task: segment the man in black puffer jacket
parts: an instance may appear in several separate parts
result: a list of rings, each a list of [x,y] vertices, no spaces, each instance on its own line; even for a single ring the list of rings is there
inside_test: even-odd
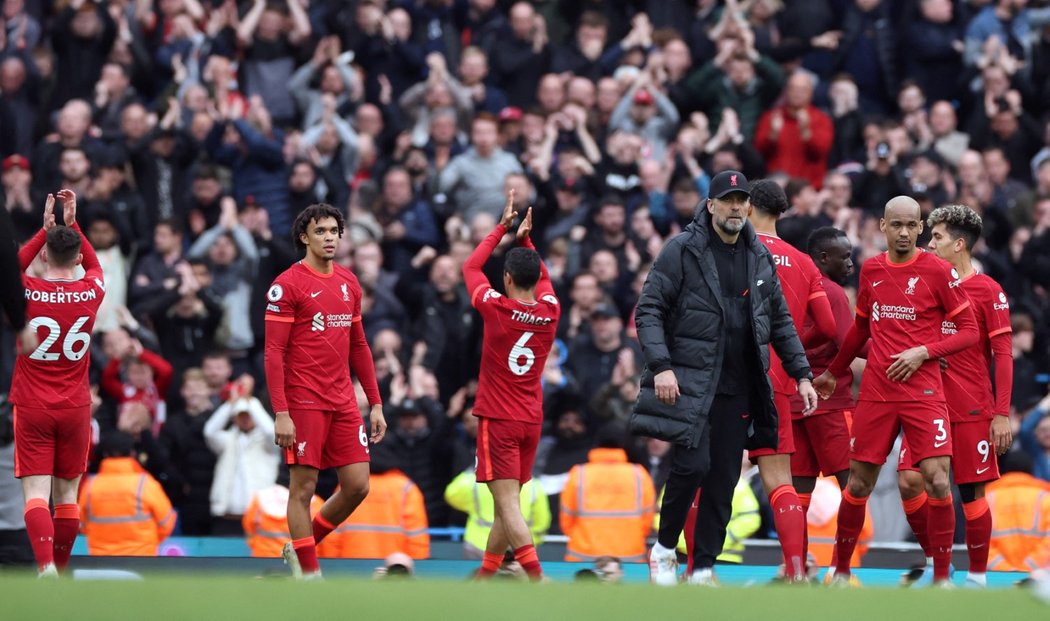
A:
[[[769,378],[769,344],[775,350],[788,374],[799,381],[799,392],[811,411],[816,405],[809,366],[784,299],[772,255],[758,239],[747,218],[750,210],[749,184],[743,173],[727,170],[712,178],[706,209],[700,209],[686,231],[672,239],[661,252],[647,278],[636,311],[636,325],[646,364],[641,380],[642,389],[630,423],[635,434],[668,440],[674,444],[670,477],[665,488],[658,539],[649,558],[652,581],[665,586],[677,583],[677,559],[674,551],[698,486],[703,488],[696,523],[692,583],[712,584],[714,558],[721,553],[743,450],[777,447],[777,421]]]

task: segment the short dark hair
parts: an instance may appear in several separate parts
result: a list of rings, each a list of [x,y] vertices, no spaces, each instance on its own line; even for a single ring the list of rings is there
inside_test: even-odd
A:
[[[515,247],[507,252],[504,263],[504,271],[510,275],[513,282],[517,287],[524,289],[532,289],[538,281],[541,273],[541,259],[538,253],[533,249],[521,247]]]
[[[779,184],[769,179],[761,179],[751,184],[751,204],[758,210],[764,214],[776,217],[787,211],[790,207],[786,194]]]
[[[100,443],[100,452],[103,457],[126,457],[134,454],[134,440],[132,436],[126,432],[115,430],[106,434],[102,439]]]
[[[794,200],[796,196],[802,192],[807,187],[811,187],[812,184],[807,180],[799,177],[793,177],[785,184],[784,191],[789,203]]]
[[[847,238],[847,234],[843,231],[830,226],[825,226],[812,231],[808,238],[807,244],[808,254],[814,258],[827,251],[828,247],[835,241],[841,238]]]
[[[155,228],[163,226],[167,228],[175,235],[182,235],[184,231],[181,223],[176,218],[165,218],[160,220],[156,223]]]
[[[292,236],[295,247],[301,251],[306,247],[299,238],[306,233],[310,222],[313,221],[319,222],[323,219],[329,217],[334,218],[337,222],[339,235],[342,237],[345,226],[345,221],[341,212],[332,205],[325,203],[318,203],[306,207],[296,218],[293,224],[292,231]]]
[[[81,251],[81,235],[70,227],[58,225],[48,231],[46,237],[46,245],[48,253],[48,260],[53,266],[62,268],[73,266]]]
[[[983,223],[981,217],[974,210],[964,205],[954,204],[940,207],[932,211],[928,217],[927,224],[931,229],[936,225],[943,223],[948,233],[952,239],[962,239],[966,245],[967,250],[971,252],[979,239],[983,229]]]

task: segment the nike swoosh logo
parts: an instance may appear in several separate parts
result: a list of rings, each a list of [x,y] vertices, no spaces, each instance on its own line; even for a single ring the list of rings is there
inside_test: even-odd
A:
[[[764,280],[761,280],[761,279],[757,281],[756,286],[760,286],[764,284]]]
[[[939,448],[945,445],[948,441],[949,440],[944,440],[946,441],[939,442],[935,442],[934,444],[934,448]]]
[[[318,296],[322,293],[320,290],[319,292],[315,292],[311,294],[312,299],[313,298],[315,298]]]
[[[969,546],[970,549],[976,549],[984,547],[984,546],[988,544],[983,543],[979,544],[974,544]]]
[[[986,467],[982,469],[978,469],[976,472],[977,475],[981,475],[982,474],[990,469],[990,467]]]
[[[874,281],[872,285],[873,288],[878,286],[885,281],[880,280],[878,281]]]

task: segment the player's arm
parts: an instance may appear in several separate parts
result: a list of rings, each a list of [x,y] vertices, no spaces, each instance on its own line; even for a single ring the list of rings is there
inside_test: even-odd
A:
[[[371,433],[371,441],[378,444],[386,434],[387,425],[382,407],[382,401],[379,390],[374,365],[373,356],[364,333],[360,311],[355,313],[351,328],[350,357],[350,366],[361,385],[371,407],[370,415]]]
[[[819,346],[836,338],[836,322],[834,313],[827,295],[817,278],[814,286],[819,287],[819,291],[814,290],[810,294],[807,309],[813,319],[813,326],[800,337],[804,348],[808,349]]]
[[[272,312],[269,308],[265,318],[264,370],[272,407],[275,413],[275,443],[282,448],[291,448],[295,439],[295,427],[289,415],[286,393],[285,363],[294,319],[294,306],[289,298],[291,292],[284,292],[280,285],[276,284],[268,291],[268,305],[274,305],[280,312]]]
[[[992,335],[991,346],[993,354],[995,387],[994,414],[991,429],[991,436],[996,448],[997,454],[1002,455],[1008,451],[1013,441],[1012,427],[1009,418],[1009,413],[1012,396],[1013,370],[1012,335],[1009,330]]]
[[[861,352],[870,337],[870,324],[867,316],[858,307],[856,316],[834,359],[824,373],[814,380],[814,387],[821,398],[828,399],[834,392],[837,385],[837,377],[845,375],[853,361]]]
[[[464,263],[463,268],[464,280],[470,295],[472,305],[476,306],[476,300],[483,291],[492,286],[483,272],[483,267],[514,221],[513,198],[514,194],[512,189],[509,195],[507,203],[500,221],[490,233],[471,254]]]
[[[55,199],[53,194],[48,194],[45,204],[43,223],[42,228],[20,249],[18,254],[20,267],[21,272],[25,272],[44,246],[46,242],[46,235],[49,230],[55,226],[55,222],[54,209]]]
[[[518,241],[521,246],[536,251],[530,235],[532,227],[532,207],[530,206],[527,211],[525,217],[519,226],[517,237]],[[541,258],[540,265],[540,276],[535,289],[535,297],[540,298],[545,295],[554,295],[553,285],[547,267]]]

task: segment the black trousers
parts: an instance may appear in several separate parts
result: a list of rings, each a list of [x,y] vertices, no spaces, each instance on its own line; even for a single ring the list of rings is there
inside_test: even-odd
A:
[[[722,551],[726,534],[726,527],[731,516],[733,493],[741,471],[741,463],[750,424],[750,399],[745,395],[735,396],[717,395],[713,402],[696,449],[676,444],[672,450],[670,477],[665,487],[660,516],[659,542],[664,547],[674,549],[685,524],[687,514],[698,489],[702,488],[696,523],[693,554],[694,568],[712,567],[716,558]]]

